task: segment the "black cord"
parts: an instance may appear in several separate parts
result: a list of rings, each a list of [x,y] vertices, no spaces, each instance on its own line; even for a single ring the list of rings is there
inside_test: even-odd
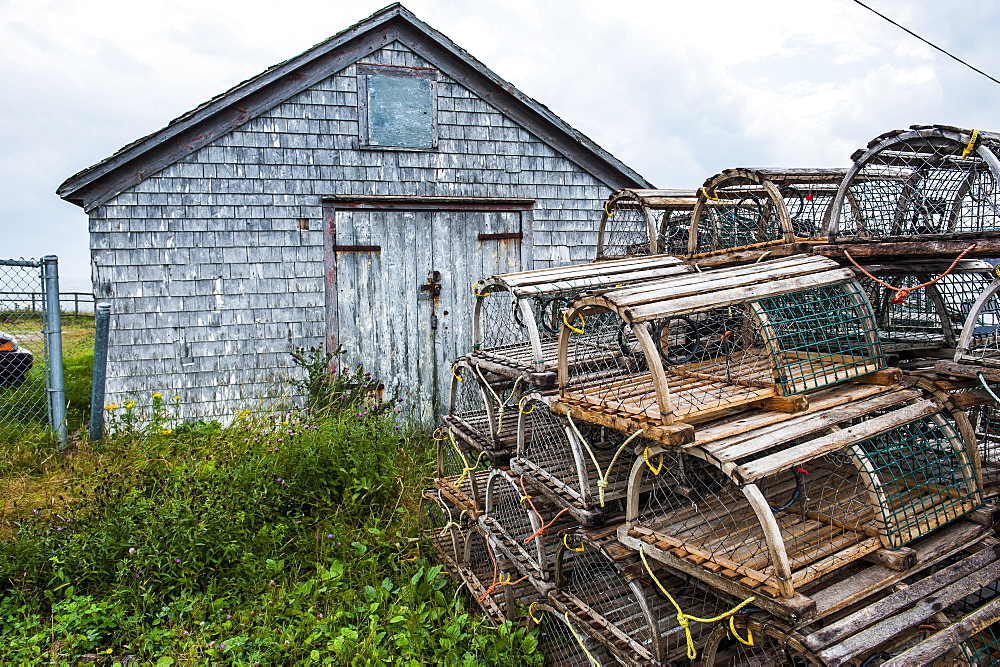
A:
[[[935,49],[962,64],[977,72],[994,82],[1000,84],[1000,81],[982,70],[974,66],[924,38],[859,0],[852,0],[857,4],[872,12],[892,24]]]

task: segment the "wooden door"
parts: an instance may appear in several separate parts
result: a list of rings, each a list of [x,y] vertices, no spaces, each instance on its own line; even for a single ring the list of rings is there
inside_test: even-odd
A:
[[[473,304],[472,284],[486,276],[530,269],[530,218],[527,211],[466,208],[384,208],[373,206],[335,209],[326,216],[330,223],[328,287],[328,323],[330,343],[344,346],[343,364],[359,364],[385,385],[386,396],[398,393],[409,416],[429,424],[447,410],[452,360],[470,351]]]

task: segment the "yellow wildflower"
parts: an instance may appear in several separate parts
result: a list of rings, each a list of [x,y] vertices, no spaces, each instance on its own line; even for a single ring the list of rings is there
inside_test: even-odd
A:
[[[118,406],[116,403],[106,404],[105,409],[108,411],[114,411]]]
[[[161,398],[162,398],[162,394],[158,392],[156,392],[152,394],[152,398],[156,399]]]
[[[135,407],[136,403],[135,401],[127,401],[123,404],[126,410],[129,410]]]

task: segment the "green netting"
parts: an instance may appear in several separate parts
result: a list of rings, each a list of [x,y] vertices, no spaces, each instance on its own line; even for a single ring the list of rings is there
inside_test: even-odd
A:
[[[752,303],[759,317],[764,334],[772,348],[777,379],[786,395],[817,389],[883,368],[885,363],[870,304],[857,283],[848,282],[762,299]]]
[[[861,441],[852,447],[872,485],[869,491],[880,515],[877,522],[890,548],[898,548],[931,531],[974,510],[982,503],[981,492],[971,463],[960,438],[941,413],[936,413]]]
[[[698,221],[698,235],[697,252],[707,252],[779,240],[783,239],[783,232],[776,206],[766,193],[758,188],[754,191],[733,188],[732,190],[721,190],[717,192],[718,200],[710,200],[705,203]]]

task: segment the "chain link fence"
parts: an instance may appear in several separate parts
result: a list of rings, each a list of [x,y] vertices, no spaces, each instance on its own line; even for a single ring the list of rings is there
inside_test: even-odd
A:
[[[33,431],[52,430],[62,444],[66,443],[65,396],[63,384],[61,338],[61,321],[59,304],[57,260],[53,255],[39,260],[0,260],[0,441],[11,441]]]

